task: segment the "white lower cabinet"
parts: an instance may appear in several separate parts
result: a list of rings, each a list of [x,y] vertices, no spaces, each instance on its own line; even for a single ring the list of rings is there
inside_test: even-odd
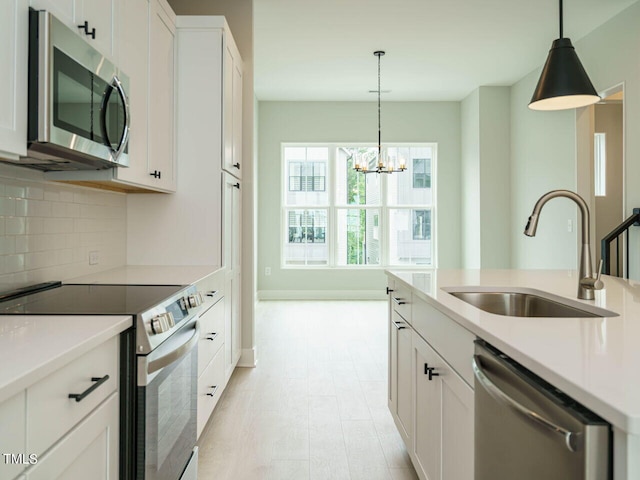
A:
[[[389,386],[388,403],[392,416],[418,475],[421,480],[473,480],[474,443],[474,391],[463,378],[466,373],[466,358],[470,365],[473,349],[473,336],[457,324],[409,292],[397,301],[390,297],[389,348]],[[447,353],[447,358],[443,356],[431,346],[440,344]],[[399,312],[403,307],[409,319],[405,319]],[[450,328],[446,325],[449,321],[455,323]],[[400,289],[395,285],[395,295]],[[450,365],[457,365],[460,370],[455,369]]]
[[[420,479],[437,480],[473,480],[473,450],[474,392],[461,378],[417,333],[413,332],[413,359],[412,363],[414,416],[413,423],[414,435],[410,455]]]
[[[0,403],[0,454],[26,454],[26,433],[25,392],[23,391]],[[3,457],[0,460],[0,478],[13,478],[19,474],[25,468],[21,461],[15,462]]]
[[[34,466],[27,471],[26,480],[74,480],[81,479],[104,480],[114,480],[118,478],[119,407],[118,394],[114,393],[94,411],[80,423],[39,460]]]
[[[224,349],[220,348],[216,354],[200,376],[198,380],[197,422],[197,433],[199,438],[218,401],[225,386]]]
[[[412,331],[407,322],[396,312],[392,310],[392,318],[390,323],[391,353],[390,363],[393,367],[390,372],[391,386],[391,391],[395,392],[390,396],[390,408],[393,414],[395,423],[401,436],[406,444],[410,444],[412,438],[413,424],[411,388],[413,379],[411,367],[412,351]]]
[[[119,475],[119,405],[118,379],[119,338],[114,336],[87,352],[75,358],[57,370],[0,403],[0,454],[4,454],[0,459],[0,479],[47,480],[116,480]]]

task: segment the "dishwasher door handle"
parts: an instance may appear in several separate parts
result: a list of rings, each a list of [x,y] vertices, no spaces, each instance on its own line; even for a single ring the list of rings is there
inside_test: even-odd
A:
[[[564,437],[565,444],[569,451],[577,453],[578,445],[577,437],[579,433],[569,431],[547,419],[530,409],[510,397],[493,383],[487,376],[482,368],[479,355],[474,355],[472,362],[472,366],[475,377],[491,396],[517,412],[527,419],[546,428],[551,431]]]

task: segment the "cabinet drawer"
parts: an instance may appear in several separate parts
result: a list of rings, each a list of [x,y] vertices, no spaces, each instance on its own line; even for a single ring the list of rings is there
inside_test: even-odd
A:
[[[75,359],[45,379],[27,389],[27,410],[29,414],[29,421],[27,427],[27,449],[29,453],[41,454],[68,431],[118,388],[118,337],[116,336],[80,357]],[[79,401],[73,398],[69,398],[69,394],[81,394],[100,382],[92,381],[92,378],[102,378],[107,375],[110,377]]]
[[[25,413],[25,392],[23,391],[1,403],[0,404],[0,453],[13,454],[27,454],[25,439],[26,432]],[[7,463],[4,458],[0,458],[0,478],[13,478],[19,474],[25,467],[18,462],[14,463]]]
[[[37,464],[27,471],[27,480],[78,479],[105,480],[117,480],[118,476],[119,455],[118,450],[119,434],[118,394],[114,393],[110,398],[103,403],[49,451],[46,455],[39,459]]]
[[[204,370],[211,361],[216,353],[224,343],[224,300],[220,300],[215,304],[200,317],[200,339],[198,347],[198,377],[202,374]]]
[[[411,314],[412,293],[409,288],[396,281],[393,289],[390,293],[389,301],[391,302],[391,308],[404,318],[407,322],[412,323]]]
[[[453,368],[465,381],[469,385],[473,388],[473,374],[471,364],[474,352],[474,345],[475,335],[470,332],[420,298],[415,297],[412,306],[412,325],[416,332],[430,344]]]
[[[216,303],[224,294],[224,285],[225,273],[224,269],[220,269],[197,282],[196,285],[197,290],[202,294],[205,305],[205,309],[212,304]]]
[[[197,419],[197,429],[199,437],[211,414],[218,401],[225,386],[224,352],[224,348],[220,348],[212,360],[207,366],[198,380]]]

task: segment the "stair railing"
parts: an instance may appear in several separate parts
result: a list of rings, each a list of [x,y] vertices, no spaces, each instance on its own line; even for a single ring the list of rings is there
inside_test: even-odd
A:
[[[611,244],[615,239],[616,245],[616,276],[622,276],[620,273],[620,236],[626,233],[626,256],[625,254],[626,267],[624,270],[625,278],[629,279],[629,230],[631,226],[640,226],[640,208],[633,208],[633,215],[628,218],[611,232],[602,239],[601,244],[601,258],[603,262],[602,274],[611,275]]]

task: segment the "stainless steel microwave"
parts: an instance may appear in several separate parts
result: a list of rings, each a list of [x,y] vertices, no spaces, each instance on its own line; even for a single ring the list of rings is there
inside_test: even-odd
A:
[[[29,20],[28,138],[27,157],[19,159],[21,165],[46,171],[86,170],[100,170],[129,165],[127,146],[129,138],[130,113],[127,95],[129,80],[115,65],[80,36],[46,11],[31,10]]]

